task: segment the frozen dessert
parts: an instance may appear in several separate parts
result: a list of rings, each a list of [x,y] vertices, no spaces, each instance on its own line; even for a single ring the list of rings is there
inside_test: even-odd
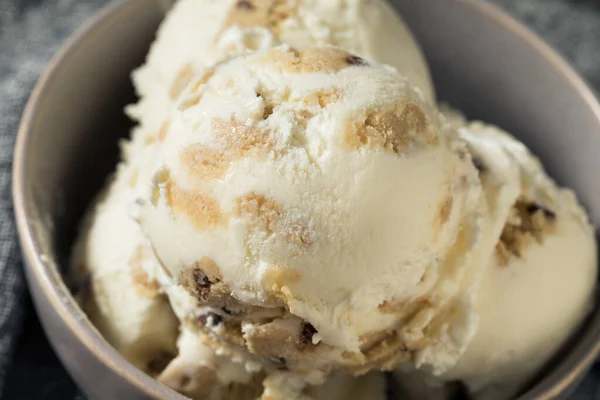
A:
[[[83,225],[73,253],[74,280],[79,288],[79,301],[98,330],[120,353],[137,367],[151,374],[159,373],[176,353],[176,342],[179,324],[157,282],[147,274],[148,264],[157,262],[149,245],[141,233],[139,226],[132,222],[123,204],[136,196],[133,186],[137,174],[125,165],[121,165],[107,189],[100,195]]]
[[[182,0],[176,3],[163,22],[146,63],[134,73],[134,82],[141,99],[139,103],[128,108],[129,114],[140,122],[131,141],[122,142],[124,160],[95,205],[91,208],[74,252],[73,263],[79,286],[85,288],[85,296],[80,296],[82,304],[98,329],[122,354],[140,368],[151,373],[159,372],[169,360],[175,356],[179,321],[171,309],[180,315],[184,312],[177,304],[169,306],[166,291],[172,304],[177,296],[177,289],[158,284],[160,270],[153,252],[138,225],[131,217],[132,205],[140,197],[153,170],[146,166],[155,156],[161,135],[167,130],[165,119],[172,104],[195,73],[228,56],[268,48],[284,40],[302,48],[318,43],[340,44],[358,51],[366,57],[383,60],[393,65],[417,82],[429,99],[433,99],[433,91],[427,68],[419,48],[399,16],[383,1],[238,1]],[[185,299],[185,294],[179,293],[179,298]]]
[[[520,193],[512,206],[494,255],[485,271],[480,285],[477,306],[481,316],[477,332],[458,364],[446,375],[448,379],[462,379],[472,392],[484,399],[510,398],[555,352],[558,348],[580,324],[591,309],[597,274],[595,237],[585,214],[571,191],[559,188],[549,179],[537,159],[520,143],[498,129],[479,123],[474,123],[465,128],[473,134],[488,138],[510,157],[512,163],[518,166],[520,175]],[[482,157],[485,166],[485,153]]]
[[[195,298],[188,315],[224,345],[244,348],[254,360],[274,370],[284,368],[314,383],[335,368],[361,373],[374,368],[391,368],[396,362],[409,360],[441,370],[453,365],[472,335],[475,322],[471,304],[474,287],[467,282],[479,265],[471,262],[479,235],[478,205],[481,193],[477,171],[464,144],[402,74],[337,48],[323,47],[300,51],[285,45],[226,61],[194,78],[170,117],[156,165],[148,201],[140,207],[140,222],[172,284],[182,287]]]
[[[436,105],[433,86],[421,51],[399,16],[384,0],[179,0],[167,16],[144,64],[132,76],[140,101],[126,110],[138,123],[130,139],[122,143],[122,162],[88,213],[73,253],[72,263],[80,303],[101,334],[134,365],[192,399],[351,400],[406,398],[448,399],[461,386],[475,399],[510,399],[554,353],[585,317],[592,301],[596,278],[596,247],[591,227],[572,193],[557,186],[523,145],[497,128],[481,123],[468,123],[460,114]]]
[[[391,6],[384,0],[180,0],[171,9],[161,26],[144,65],[134,72],[133,80],[141,102],[128,108],[128,113],[140,122],[139,133],[144,136],[157,135],[171,104],[185,88],[190,79],[196,74],[218,62],[226,54],[236,54],[268,48],[278,43],[284,43],[302,49],[320,45],[333,45],[343,48],[364,58],[393,66],[406,76],[432,103],[435,96],[427,65],[418,45],[402,20]]]
[[[513,194],[511,202],[496,202],[494,207],[504,214],[508,211],[502,230],[496,238],[496,247],[485,268],[478,292],[477,308],[480,318],[476,333],[455,367],[438,377],[413,372],[407,373],[407,368],[401,368],[396,375],[412,397],[448,398],[448,389],[443,382],[462,381],[473,397],[484,399],[507,399],[515,395],[551,357],[581,323],[591,308],[597,275],[596,261],[597,257],[593,232],[582,209],[571,191],[559,188],[546,174],[538,161],[523,145],[498,128],[478,122],[464,123],[460,133],[467,141],[480,169],[481,178],[488,204],[498,197],[493,182],[499,183]],[[518,174],[517,179],[512,178],[515,170]],[[509,173],[502,165],[514,171]]]

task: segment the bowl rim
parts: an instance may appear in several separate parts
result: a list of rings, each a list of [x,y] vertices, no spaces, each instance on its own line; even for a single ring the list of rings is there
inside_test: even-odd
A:
[[[12,181],[12,189],[15,219],[26,271],[26,277],[30,290],[33,279],[37,282],[45,297],[60,317],[62,321],[86,349],[96,357],[104,366],[113,371],[145,395],[154,398],[187,399],[184,396],[160,383],[131,364],[107,342],[87,317],[85,313],[79,306],[57,270],[56,262],[49,262],[43,253],[40,241],[30,223],[30,211],[27,205],[26,194],[27,177],[26,154],[33,128],[33,123],[38,106],[44,93],[65,60],[75,53],[81,45],[83,38],[106,23],[114,15],[127,14],[143,5],[148,0],[122,0],[108,5],[100,9],[72,33],[52,57],[34,87],[25,107],[18,130],[14,151]]]
[[[147,0],[123,0],[104,7],[71,34],[50,61],[35,86],[28,100],[23,113],[17,135],[14,151],[12,182],[14,213],[24,261],[28,266],[27,277],[29,288],[34,280],[38,283],[42,293],[60,317],[62,321],[86,349],[108,368],[116,373],[147,396],[162,398],[185,399],[185,397],[140,371],[119,354],[99,333],[78,305],[56,270],[56,263],[50,262],[43,255],[40,238],[36,235],[29,221],[30,212],[26,198],[26,181],[27,171],[25,155],[32,135],[34,118],[40,101],[48,85],[54,78],[64,61],[77,51],[84,37],[102,25],[112,16],[140,6]],[[600,127],[600,105],[593,91],[561,55],[530,29],[498,7],[481,0],[453,0],[460,4],[474,9],[485,18],[501,25],[538,50],[540,55],[557,69],[580,95],[585,103],[597,118]],[[563,376],[554,383],[550,382],[553,372],[544,377],[540,382],[524,395],[548,398],[555,398],[563,393],[580,378],[582,374],[600,354],[600,337],[596,337],[594,345],[587,349],[579,362],[566,370]],[[561,360],[559,366],[565,361]]]

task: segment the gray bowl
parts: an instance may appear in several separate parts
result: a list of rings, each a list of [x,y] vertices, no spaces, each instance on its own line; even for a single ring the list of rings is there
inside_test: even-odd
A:
[[[117,139],[126,136],[131,125],[122,112],[123,106],[135,100],[128,73],[142,61],[164,12],[158,1],[128,0],[108,8],[75,35],[54,58],[32,94],[23,117],[16,146],[13,182],[15,210],[26,266],[27,279],[41,320],[55,350],[81,389],[94,399],[140,399],[155,398],[184,399],[180,395],[162,386],[130,365],[105,342],[74,301],[62,278],[78,223],[86,207],[114,166],[118,156]],[[440,98],[460,107],[470,116],[496,123],[518,136],[541,157],[551,174],[561,183],[575,189],[596,225],[600,223],[600,156],[600,107],[593,94],[571,68],[546,45],[521,25],[494,7],[477,0],[420,1],[398,0],[396,4],[414,30],[430,62]],[[521,398],[563,398],[580,379],[600,352],[600,309],[596,308],[588,322]]]

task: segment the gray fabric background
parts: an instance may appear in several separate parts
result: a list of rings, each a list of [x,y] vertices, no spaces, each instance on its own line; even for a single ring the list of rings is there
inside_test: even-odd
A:
[[[83,399],[49,347],[32,308],[22,276],[20,255],[16,240],[12,211],[10,181],[13,145],[21,113],[34,84],[49,59],[68,35],[97,10],[113,0],[0,0],[0,398],[5,400],[22,399]],[[600,0],[490,0],[519,18],[557,48],[600,93]],[[600,367],[598,364],[578,389],[573,399],[600,399]],[[431,0],[433,6],[436,2],[449,0]]]

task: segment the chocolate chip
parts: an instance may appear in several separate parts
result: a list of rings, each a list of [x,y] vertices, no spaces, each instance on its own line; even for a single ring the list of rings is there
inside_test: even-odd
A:
[[[263,95],[259,92],[256,92],[256,96],[257,98],[262,96]]]
[[[367,61],[360,57],[354,55],[350,55],[346,58],[346,62],[350,65],[359,66],[367,66],[369,65]]]
[[[472,162],[476,169],[481,173],[485,172],[486,170],[486,168],[481,158],[477,156],[473,156],[472,158]]]
[[[208,322],[213,326],[216,326],[222,323],[222,317],[216,314],[211,314],[213,313],[209,314]]]
[[[228,308],[224,306],[220,308],[223,313],[227,315],[233,315],[233,312]]]
[[[201,315],[198,319],[202,324],[203,325],[209,327],[215,327],[221,324],[223,320],[222,317],[215,313],[209,312],[209,313]]]
[[[199,269],[194,269],[193,276],[195,284],[196,294],[199,300],[203,301],[207,301],[210,295],[211,282],[207,276]]]
[[[308,323],[304,322],[306,323],[303,323],[300,335],[300,343],[305,346],[308,345],[312,344],[312,339],[313,335],[317,333],[317,331],[312,324]]]
[[[539,211],[542,211],[547,219],[552,220],[556,219],[556,213],[544,206],[539,204],[533,203],[529,205],[528,205],[526,209],[527,213],[532,214],[534,214]]]
[[[280,367],[285,367],[287,363],[285,358],[281,357],[271,357],[268,359],[270,363]]]
[[[246,0],[241,0],[236,4],[237,8],[244,10],[251,11],[255,9],[255,7],[250,1]]]

